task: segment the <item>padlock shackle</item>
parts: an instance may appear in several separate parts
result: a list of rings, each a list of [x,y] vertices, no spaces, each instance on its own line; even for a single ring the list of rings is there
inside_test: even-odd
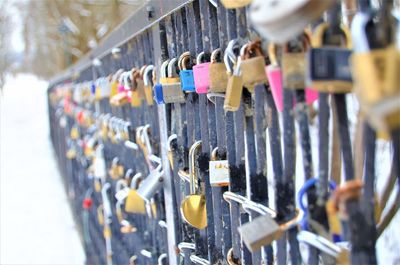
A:
[[[168,64],[168,73],[167,77],[173,77],[173,73],[174,69],[173,70],[174,65],[176,67],[176,64],[178,60],[176,59],[178,58],[172,58]],[[176,72],[176,68],[175,70],[176,75],[177,74]]]
[[[336,258],[343,250],[343,249],[327,239],[315,234],[308,231],[301,231],[297,234],[297,238],[299,242],[303,242],[309,245],[311,245],[315,247],[325,253],[331,256]]]
[[[190,254],[190,259],[193,263],[203,265],[210,265],[210,262],[207,260],[199,257],[193,254],[191,256]]]
[[[213,63],[216,63],[217,61],[217,59],[216,58],[219,53],[221,56],[222,52],[221,48],[218,48],[216,49],[213,51],[212,51],[210,60],[212,64]]]
[[[143,81],[145,86],[150,86],[150,80],[151,80],[153,79],[149,79],[149,75],[150,71],[152,73],[154,69],[154,65],[148,65],[145,69],[143,75]]]
[[[230,203],[235,202],[239,204],[242,204],[248,199],[243,196],[237,194],[229,191],[227,191],[223,193],[223,198],[226,202]]]
[[[127,179],[120,179],[116,182],[116,185],[115,189],[116,193],[120,191],[121,189],[122,191],[122,188],[128,187],[126,180]]]
[[[166,78],[168,74],[168,69],[169,59],[168,59],[162,63],[160,69],[160,73],[161,71],[160,76],[162,78]]]
[[[139,185],[139,181],[142,181],[143,179],[142,173],[139,172],[137,173],[132,177],[130,187],[132,189],[136,189],[134,190],[138,189]]]
[[[130,178],[131,178],[131,177],[134,172],[132,168],[130,168],[126,171],[124,179],[126,180]]]
[[[172,149],[171,145],[172,141],[177,140],[177,134],[173,134],[169,136],[167,142],[167,149],[168,151],[172,151]]]
[[[190,194],[192,195],[197,194],[199,188],[198,187],[198,178],[195,165],[195,157],[197,153],[197,152],[201,146],[202,141],[197,141],[190,147],[189,152],[189,164],[190,184]]]
[[[330,43],[325,41],[325,37],[327,33],[328,35],[329,33],[330,24],[326,22],[318,25],[314,31],[312,38],[312,46],[315,47],[321,47],[325,45],[330,45]],[[352,40],[351,33],[348,27],[344,25],[341,25],[340,28],[341,34],[343,38],[345,45],[344,47],[350,49],[352,48],[353,44],[352,45]],[[367,40],[360,35],[360,40],[361,38],[364,42],[365,41]]]
[[[181,242],[178,244],[178,248],[181,254],[182,252],[183,254],[183,250],[186,249],[192,250],[196,250],[196,245],[193,243],[185,242]]]
[[[197,66],[199,63],[200,65],[203,57],[204,59],[205,52],[203,51],[199,53],[196,58],[196,62]]]
[[[112,215],[112,213],[110,201],[108,197],[107,191],[111,188],[111,184],[108,182],[106,182],[103,186],[101,192],[103,203],[103,209],[105,217],[110,218]]]
[[[159,255],[157,262],[157,265],[163,265],[163,260],[166,260],[168,256],[166,253],[161,253],[163,254]]]
[[[187,61],[191,59],[191,56],[189,51],[185,51],[187,52],[182,53],[179,58],[178,61],[178,66],[179,70],[187,70],[187,69],[186,65]]]
[[[268,207],[259,203],[257,203],[248,199],[246,199],[242,204],[243,209],[250,214],[250,211],[253,211],[258,213],[262,215],[269,215],[273,218],[274,218],[278,215],[277,214],[275,211]]]

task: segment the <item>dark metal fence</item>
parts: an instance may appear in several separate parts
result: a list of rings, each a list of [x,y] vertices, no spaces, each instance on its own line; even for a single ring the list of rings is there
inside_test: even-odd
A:
[[[318,89],[318,109],[308,101],[309,91],[303,87],[295,90],[286,87],[281,91],[282,103],[267,82],[258,82],[253,85],[239,85],[241,93],[227,89],[225,95],[226,81],[220,80],[211,87],[212,67],[223,66],[223,71],[214,70],[218,79],[227,74],[223,60],[237,68],[240,48],[248,43],[263,52],[263,68],[272,62],[272,55],[264,40],[260,43],[249,21],[249,8],[225,9],[220,1],[161,1],[151,0],[111,34],[107,39],[78,63],[52,80],[49,90],[49,114],[52,140],[76,220],[82,233],[88,264],[222,264],[319,264],[347,264],[376,264],[375,242],[399,206],[398,197],[387,215],[377,219],[377,205],[384,209],[399,172],[399,132],[392,125],[393,161],[392,177],[379,204],[374,202],[375,154],[376,131],[360,116],[357,136],[351,141],[348,120],[346,94]],[[190,85],[190,70],[206,66],[210,74],[199,79],[210,79],[208,86]],[[298,51],[299,39],[278,48],[278,60],[286,74],[282,57]],[[332,8],[327,13],[327,23],[340,26],[340,8]],[[323,36],[322,47],[337,45],[334,31]],[[227,111],[230,101],[240,103],[235,111]],[[324,61],[313,67],[324,67],[337,62]],[[241,69],[245,72],[244,59]],[[344,208],[347,214],[339,214]],[[225,89],[217,90],[218,84]]]

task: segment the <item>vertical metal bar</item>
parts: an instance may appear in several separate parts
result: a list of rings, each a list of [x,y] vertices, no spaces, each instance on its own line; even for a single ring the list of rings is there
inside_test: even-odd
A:
[[[160,134],[160,147],[165,179],[164,184],[164,196],[166,215],[168,242],[168,260],[169,264],[174,265],[178,264],[178,258],[176,254],[177,240],[177,223],[176,218],[177,214],[173,197],[174,195],[173,183],[174,183],[167,152],[168,148],[167,146],[168,134],[166,115],[166,110],[165,105],[158,105],[158,111]],[[158,68],[161,66],[162,62],[168,55],[165,30],[163,23],[156,24],[152,27],[153,39],[152,38],[154,53],[154,65]]]

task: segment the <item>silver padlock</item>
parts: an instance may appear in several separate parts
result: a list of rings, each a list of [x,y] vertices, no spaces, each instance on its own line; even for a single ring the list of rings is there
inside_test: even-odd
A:
[[[153,197],[163,186],[164,177],[164,173],[162,170],[161,159],[155,156],[156,155],[152,155],[148,158],[154,162],[158,164],[157,168],[151,171],[149,175],[143,180],[141,184],[137,190],[138,195],[142,198],[148,203],[150,202]]]

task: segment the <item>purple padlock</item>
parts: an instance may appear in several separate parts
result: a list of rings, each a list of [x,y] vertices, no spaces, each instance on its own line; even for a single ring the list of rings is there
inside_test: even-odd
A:
[[[201,60],[204,56],[204,52],[201,52],[197,57],[197,63],[193,68],[193,73],[194,79],[195,89],[198,94],[206,94],[208,90],[210,84],[209,73],[209,68],[210,62],[200,63],[203,60]]]

